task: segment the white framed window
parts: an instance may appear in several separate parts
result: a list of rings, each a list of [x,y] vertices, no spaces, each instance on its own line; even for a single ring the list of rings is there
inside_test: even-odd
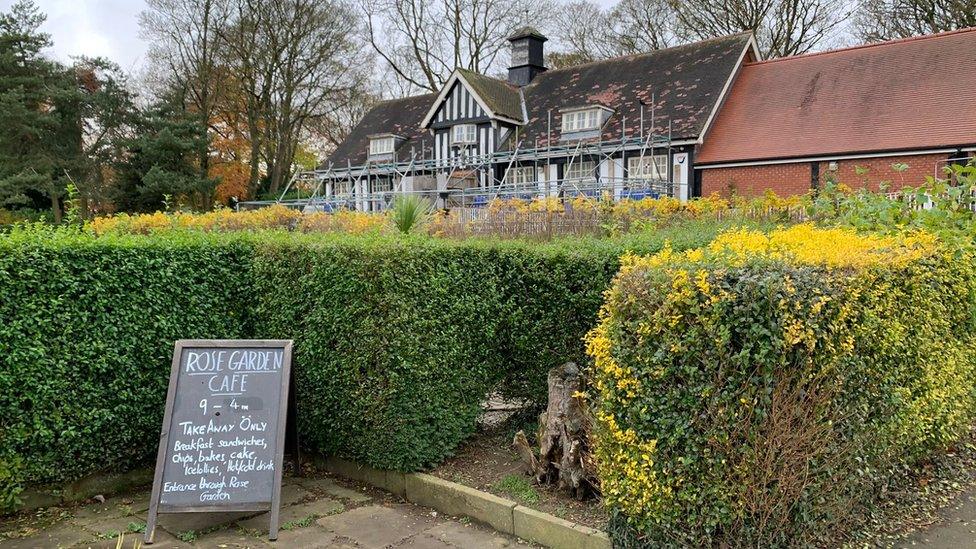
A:
[[[562,132],[573,132],[598,129],[600,125],[600,109],[589,109],[584,110],[565,112],[562,115]]]
[[[661,181],[666,181],[668,178],[668,159],[667,155],[655,155],[653,158],[648,156],[628,158],[628,177],[631,179],[643,179]]]
[[[390,136],[384,137],[370,138],[369,153],[370,156],[387,154],[393,153],[395,141],[394,137]]]
[[[570,181],[590,181],[595,180],[594,172],[595,170],[595,162],[591,161],[575,161],[570,164],[567,164],[564,176],[564,179]]]
[[[335,182],[334,186],[334,190],[333,194],[336,196],[346,196],[351,195],[351,183],[346,180],[340,180]]]
[[[374,192],[391,192],[393,189],[393,183],[392,178],[384,177],[378,177],[371,180],[372,190]]]
[[[509,169],[506,174],[506,182],[518,186],[527,186],[534,185],[537,181],[536,172],[536,168],[531,166],[526,166],[522,167],[514,167]]]
[[[477,142],[477,126],[474,124],[460,124],[452,127],[452,144],[456,144],[460,145],[465,144],[473,144]]]

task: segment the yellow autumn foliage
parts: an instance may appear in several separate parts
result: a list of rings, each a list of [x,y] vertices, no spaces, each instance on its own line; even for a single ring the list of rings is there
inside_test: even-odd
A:
[[[209,232],[222,231],[248,231],[274,229],[295,230],[302,232],[338,232],[356,234],[383,230],[388,223],[386,215],[344,210],[333,213],[317,213],[303,214],[295,209],[279,205],[273,205],[268,207],[254,210],[237,211],[221,209],[203,213],[176,213],[126,214],[98,217],[88,222],[87,226],[97,235],[112,233],[129,234],[146,234],[164,230],[185,229]]]
[[[976,338],[976,262],[970,250],[949,249],[928,232],[882,235],[802,224],[765,232],[743,229],[723,233],[703,248],[679,252],[667,247],[649,256],[626,255],[595,327],[586,338],[596,407],[596,447],[605,502],[621,520],[615,527],[650,544],[755,546],[816,545],[849,525],[832,514],[838,504],[857,513],[875,504],[870,498],[892,473],[941,452],[963,437],[976,417],[976,396],[972,389],[976,363],[971,351]]]

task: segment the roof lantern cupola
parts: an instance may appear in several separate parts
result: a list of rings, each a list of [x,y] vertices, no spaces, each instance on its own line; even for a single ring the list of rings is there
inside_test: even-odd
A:
[[[508,71],[508,82],[519,87],[528,85],[537,75],[547,70],[544,59],[544,44],[548,39],[536,29],[530,26],[526,26],[517,30],[507,39],[511,46],[511,62]]]

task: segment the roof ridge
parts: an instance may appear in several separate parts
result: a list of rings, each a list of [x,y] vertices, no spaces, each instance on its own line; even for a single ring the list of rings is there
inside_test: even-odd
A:
[[[483,78],[489,79],[496,82],[503,84],[510,88],[514,91],[518,91],[519,87],[512,84],[504,79],[495,77],[485,74],[469,69],[458,67],[456,70],[460,72],[465,73]]]
[[[644,52],[591,61],[570,66],[552,69],[548,69],[539,75],[541,76],[550,73],[576,69],[586,66],[628,59],[632,59],[654,55],[667,51],[706,43],[715,41],[728,39],[744,35],[752,35],[752,31],[747,30],[732,34],[724,35],[676,45],[668,47]],[[529,87],[534,83],[530,82]]]
[[[376,105],[392,102],[402,101],[422,98],[428,96],[435,96],[437,92],[429,92],[425,93],[394,98],[379,99],[375,104]]]
[[[784,57],[761,60],[748,63],[751,67],[753,65],[770,64],[785,61],[815,57],[858,50],[889,46],[913,42],[942,38],[953,35],[972,32],[976,32],[976,27],[967,27],[938,33],[928,34],[857,45],[795,55]]]

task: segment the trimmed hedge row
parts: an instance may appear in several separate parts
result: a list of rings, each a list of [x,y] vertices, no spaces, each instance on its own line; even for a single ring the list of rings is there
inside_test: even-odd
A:
[[[123,469],[142,463],[155,452],[168,380],[168,367],[174,340],[182,338],[231,338],[250,333],[248,308],[244,307],[251,290],[248,264],[252,255],[250,246],[231,241],[214,242],[206,239],[95,239],[67,234],[20,234],[0,239],[0,508],[12,507],[17,489],[25,484],[68,481],[105,468]]]
[[[721,236],[706,249],[679,253],[667,250],[646,258],[628,258],[611,288],[600,325],[589,335],[589,351],[594,358],[599,430],[597,454],[605,498],[614,510],[611,529],[618,546],[829,546],[866,516],[895,470],[918,462],[949,446],[966,433],[974,417],[976,360],[971,351],[976,335],[976,265],[972,253],[949,253],[925,235],[909,238],[861,237],[851,232],[799,226],[765,235],[747,230]]]
[[[485,395],[494,390],[544,404],[545,372],[562,361],[584,359],[582,337],[594,323],[604,290],[617,268],[617,255],[597,251],[511,245],[447,244],[431,240],[404,244],[387,241],[350,243],[341,241],[287,243],[258,253],[255,263],[258,332],[267,337],[294,337],[302,438],[317,450],[349,457],[381,468],[414,470],[441,462],[473,429]]]
[[[71,481],[100,470],[117,470],[148,462],[155,452],[173,341],[182,338],[294,338],[301,434],[313,450],[336,453],[379,467],[414,470],[438,463],[474,429],[478,406],[487,392],[494,390],[538,404],[545,403],[545,372],[564,361],[586,359],[581,339],[592,325],[623,250],[653,253],[668,238],[681,247],[703,245],[729,224],[697,222],[646,236],[614,241],[576,240],[547,244],[274,233],[207,234],[173,231],[145,236],[94,236],[53,230],[20,230],[0,238],[0,507],[10,507],[20,486]]]

